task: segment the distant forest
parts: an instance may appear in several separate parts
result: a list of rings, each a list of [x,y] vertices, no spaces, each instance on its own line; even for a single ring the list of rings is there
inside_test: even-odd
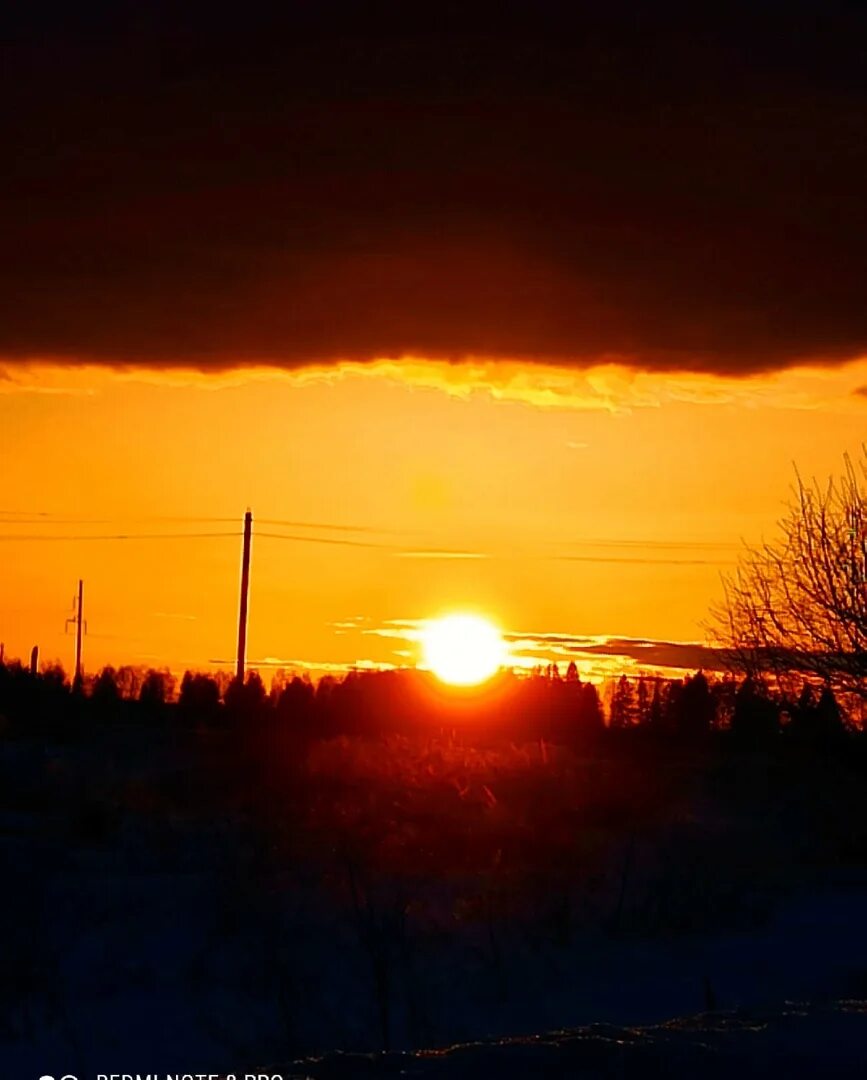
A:
[[[215,730],[243,725],[277,730],[302,739],[417,732],[424,728],[453,727],[518,742],[541,739],[567,744],[616,731],[640,730],[666,737],[693,740],[717,731],[751,743],[765,743],[778,737],[807,742],[832,742],[863,731],[862,702],[840,702],[831,687],[804,680],[796,687],[757,675],[710,677],[700,671],[679,679],[647,675],[618,678],[601,693],[595,683],[581,680],[574,661],[562,675],[556,663],[522,676],[504,671],[484,686],[466,690],[444,687],[431,675],[420,670],[351,671],[342,677],[326,676],[314,683],[309,677],[276,672],[269,691],[256,671],[249,671],[243,684],[229,675],[186,672],[179,683],[168,671],[109,666],[74,686],[59,665],[48,666],[36,675],[18,661],[0,663],[0,730],[7,735],[70,735],[91,725],[129,724]]]

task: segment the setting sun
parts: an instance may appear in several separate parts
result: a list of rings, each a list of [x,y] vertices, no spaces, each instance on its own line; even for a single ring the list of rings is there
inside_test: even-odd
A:
[[[479,616],[463,614],[454,614],[431,621],[423,631],[422,640],[424,664],[443,682],[463,686],[476,685],[492,677],[506,661],[507,649],[499,630],[489,621]]]

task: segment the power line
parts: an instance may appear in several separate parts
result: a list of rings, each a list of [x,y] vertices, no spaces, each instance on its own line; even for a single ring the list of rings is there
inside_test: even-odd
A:
[[[257,538],[274,539],[293,542],[310,543],[366,548],[393,551],[400,551],[404,549],[404,545],[399,545],[333,537],[320,537],[270,532],[257,532]]]
[[[231,532],[173,533],[127,533],[105,534],[58,534],[54,535],[34,534],[0,535],[0,541],[12,542],[17,541],[35,542],[52,541],[85,541],[89,540],[104,541],[167,540],[239,537],[241,533],[233,531]]]
[[[95,518],[57,512],[0,510],[0,526],[15,524],[37,524],[49,527],[58,524],[118,524],[126,522],[209,523],[219,524],[234,523],[237,519],[233,517],[189,515],[118,515]],[[373,525],[288,519],[276,519],[260,518],[261,523],[286,527],[332,531],[383,533],[409,535],[417,530],[382,528]]]
[[[540,557],[546,560],[601,564],[617,564],[673,566],[722,566],[734,565],[729,562],[713,559],[689,558],[652,558],[623,556],[587,555],[546,555]]]
[[[614,540],[588,539],[567,543],[568,548],[619,548],[627,552],[631,549],[642,548],[657,552],[681,550],[688,553],[684,558],[674,555],[588,554],[542,551],[484,552],[489,557],[501,556],[555,561],[653,566],[692,565],[730,565],[729,560],[712,559],[703,553],[713,551],[729,552],[738,546],[723,542]],[[232,531],[175,532],[60,533],[56,534],[40,533],[0,534],[0,542],[96,542],[167,541],[240,538],[244,533]],[[264,531],[256,533],[258,537],[286,542],[357,548],[387,552],[396,555],[413,555],[406,545],[356,538]],[[349,532],[379,532],[374,528],[295,522],[297,528],[332,529]],[[0,527],[16,523],[0,520]],[[454,556],[454,552],[443,550],[443,556]],[[222,521],[235,519],[188,519]],[[266,523],[277,519],[260,519]]]
[[[53,512],[0,510],[0,528],[19,525],[36,525],[50,529],[59,525],[121,525],[125,523],[157,522],[199,524],[234,524],[237,519],[233,517],[170,515],[119,516],[92,518],[69,515],[54,516]],[[585,537],[573,539],[545,541],[567,547],[567,554],[548,556],[568,558],[568,549],[613,548],[696,552],[742,550],[742,544],[725,540],[681,540],[599,537]],[[368,525],[285,519],[257,518],[259,524],[282,526],[295,529],[417,537],[427,535],[418,530],[383,528]],[[0,540],[79,539],[147,539],[224,536],[239,536],[238,532],[183,532],[139,533],[132,531],[108,534],[60,534],[53,536],[34,534],[0,535]],[[271,538],[302,542],[341,543],[398,550],[399,545],[373,541],[331,538],[273,532],[256,534]]]
[[[147,515],[123,514],[104,516],[97,518],[63,512],[12,510],[0,510],[0,525],[31,522],[50,526],[57,523],[102,524],[130,522],[207,523],[233,523],[238,519],[229,517],[190,515]]]
[[[49,519],[38,517],[27,517],[13,518],[5,517],[0,519],[0,527],[27,525],[33,525],[48,528],[52,528],[61,525],[74,525],[78,526],[101,525],[150,524],[158,523],[175,524],[228,524],[236,519],[206,518],[199,519],[193,518],[109,518],[60,517]]]
[[[562,542],[571,547],[600,547],[675,550],[739,550],[743,543],[728,541],[700,540],[674,540],[631,538],[598,538],[587,537],[569,540]]]
[[[413,535],[413,531],[407,530],[384,529],[372,526],[335,523],[312,522],[295,520],[259,518],[258,521],[263,524],[297,528],[319,529],[329,531],[374,533],[408,535]]]

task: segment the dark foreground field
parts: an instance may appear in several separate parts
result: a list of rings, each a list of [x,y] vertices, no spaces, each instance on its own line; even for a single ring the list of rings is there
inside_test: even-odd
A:
[[[107,727],[78,738],[7,738],[0,746],[3,963],[0,969],[0,1055],[3,1076],[134,1071],[241,1071],[335,1051],[392,1051],[382,1058],[329,1057],[303,1066],[309,1076],[380,1075],[463,1076],[488,1067],[505,1076],[571,1065],[619,1075],[724,1073],[724,1064],[800,1054],[843,1071],[858,1061],[866,1025],[859,999],[867,999],[867,789],[859,739],[823,750],[783,744],[745,750],[719,732],[687,744],[637,732],[603,732],[583,746],[475,738],[469,729],[402,736],[291,740],[278,734]],[[506,1038],[513,1041],[409,1058],[394,1052]],[[701,1013],[712,1018],[659,1027],[667,1020]],[[520,1038],[547,1031],[562,1033],[542,1040]]]
[[[814,1076],[839,1080],[864,1076],[864,1039],[867,1034],[867,1002],[841,1001],[814,1005],[788,1002],[779,1009],[734,1013],[712,1012],[655,1025],[624,1027],[602,1024],[526,1037],[480,1041],[429,1051],[371,1054],[330,1054],[261,1070],[264,1076],[278,1075],[283,1080],[378,1080],[396,1076],[420,1080],[463,1080],[490,1075],[507,1080],[536,1076],[551,1078],[616,1078],[624,1080],[664,1077],[668,1080],[721,1080],[735,1076],[748,1080],[763,1080],[776,1075]]]

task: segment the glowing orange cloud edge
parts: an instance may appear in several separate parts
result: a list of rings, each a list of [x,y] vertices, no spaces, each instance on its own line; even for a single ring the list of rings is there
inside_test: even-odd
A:
[[[115,380],[217,390],[256,381],[277,380],[298,386],[316,382],[332,382],[349,378],[374,378],[441,392],[465,399],[481,394],[505,402],[518,402],[542,408],[627,412],[637,408],[655,408],[667,403],[756,406],[803,410],[833,406],[861,411],[865,406],[864,388],[867,383],[867,357],[832,366],[808,364],[760,374],[733,376],[685,371],[649,372],[625,357],[603,357],[583,368],[573,368],[550,363],[471,356],[455,362],[411,356],[311,365],[287,370],[268,363],[248,363],[207,370],[191,365],[173,368],[124,365],[71,364],[50,358],[0,362],[0,393],[26,393],[64,395],[91,394]]]

